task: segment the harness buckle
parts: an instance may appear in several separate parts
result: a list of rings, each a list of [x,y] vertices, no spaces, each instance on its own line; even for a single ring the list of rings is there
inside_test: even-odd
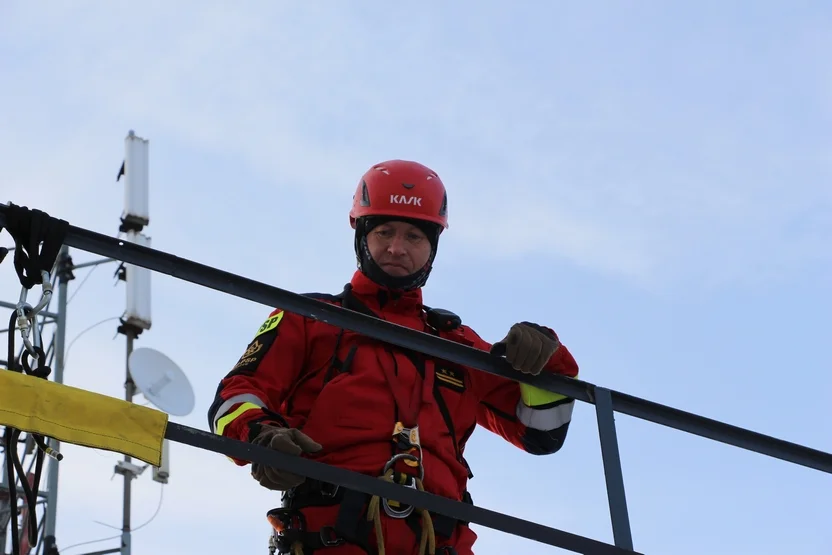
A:
[[[403,423],[399,421],[395,424],[392,436],[392,440],[399,451],[413,456],[404,460],[405,464],[413,468],[419,467],[422,459],[422,448],[420,442],[419,428],[418,425],[411,428],[404,427]]]
[[[341,487],[337,484],[321,483],[320,492],[323,497],[331,498],[335,497]]]
[[[323,526],[320,530],[319,534],[322,546],[327,547],[333,547],[343,545],[345,542],[344,538],[340,537],[336,532],[334,526]]]

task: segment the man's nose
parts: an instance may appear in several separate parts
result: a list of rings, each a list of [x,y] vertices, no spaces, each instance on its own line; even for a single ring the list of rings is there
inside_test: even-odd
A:
[[[404,238],[397,234],[392,237],[388,245],[388,253],[395,255],[400,255],[406,253]]]

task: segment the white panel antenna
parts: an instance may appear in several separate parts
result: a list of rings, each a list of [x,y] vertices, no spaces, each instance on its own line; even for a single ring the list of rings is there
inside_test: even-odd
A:
[[[151,270],[131,264],[125,264],[126,307],[123,319],[127,323],[145,330],[150,329],[152,324],[151,315]],[[151,247],[151,239],[142,233],[130,230],[126,232],[126,239],[131,243],[146,247]]]
[[[125,139],[125,151],[124,168],[125,184],[124,209],[122,215],[122,221],[140,229],[149,224],[149,141],[136,136],[131,129]]]
[[[137,348],[129,355],[128,366],[131,377],[137,388],[144,396],[148,400],[160,409],[172,415],[186,416],[193,410],[195,402],[195,395],[188,378],[178,365],[161,352],[150,348]]]

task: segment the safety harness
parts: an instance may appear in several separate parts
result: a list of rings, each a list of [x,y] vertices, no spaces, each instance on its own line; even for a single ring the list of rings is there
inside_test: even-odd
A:
[[[394,519],[403,519],[420,540],[419,555],[457,555],[453,546],[436,546],[437,538],[450,538],[458,524],[468,524],[448,517],[386,499],[307,478],[301,485],[283,492],[282,507],[270,510],[266,516],[274,530],[270,543],[270,551],[295,555],[309,555],[320,549],[352,543],[371,553],[370,534],[375,532],[378,555],[386,555],[381,525],[381,512]],[[396,401],[397,417],[391,436],[392,456],[383,468],[378,478],[424,491],[423,481],[422,452],[416,416],[424,394],[433,395],[453,440],[458,460],[468,469],[469,478],[474,476],[461,453],[450,414],[431,374],[426,376],[424,361],[419,355],[404,350],[422,376],[424,384],[413,391],[409,401],[396,388],[395,378],[387,365],[380,362]],[[316,530],[308,530],[301,508],[340,505],[335,524]],[[437,334],[457,328],[461,323],[459,317],[447,310],[426,307],[426,331]],[[336,302],[345,308],[378,318],[376,314],[352,294],[351,285],[347,284],[342,292],[336,295],[322,294],[305,294],[310,297]],[[336,342],[333,355],[324,378],[324,385],[332,379],[334,372],[348,372],[356,347],[352,347],[342,362],[336,355],[343,333],[341,329]],[[463,495],[463,502],[473,503],[467,489]],[[416,473],[401,472],[399,462]],[[472,429],[465,434],[463,441],[472,433]]]

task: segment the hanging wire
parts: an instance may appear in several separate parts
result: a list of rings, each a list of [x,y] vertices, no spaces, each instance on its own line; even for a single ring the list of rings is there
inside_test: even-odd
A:
[[[156,510],[148,520],[139,526],[131,529],[131,533],[138,531],[151,523],[159,514],[163,504],[164,484],[160,484],[160,492],[159,499]],[[121,534],[118,535],[74,544],[59,549],[60,555],[66,555],[66,552],[74,548],[95,543],[121,538]],[[98,524],[118,530],[122,528],[114,526],[95,520],[93,521]]]

